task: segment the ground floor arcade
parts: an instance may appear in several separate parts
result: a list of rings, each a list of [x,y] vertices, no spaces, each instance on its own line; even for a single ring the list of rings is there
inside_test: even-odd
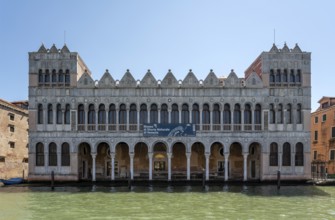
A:
[[[48,179],[52,170],[58,179],[73,180],[89,180],[93,181],[104,180],[130,179],[157,180],[189,180],[206,178],[206,180],[219,179],[224,181],[233,180],[243,181],[252,180],[271,180],[276,179],[277,171],[281,170],[283,179],[308,179],[310,175],[310,168],[305,165],[309,163],[309,152],[304,151],[306,144],[301,142],[284,142],[286,143],[253,141],[246,143],[236,142],[223,143],[219,141],[204,142],[198,141],[187,142],[183,140],[173,142],[169,140],[158,140],[150,142],[143,140],[135,142],[130,140],[113,142],[99,140],[95,141],[83,140],[70,144],[57,141],[48,143],[36,142],[35,152],[30,152],[30,158],[36,161],[36,165],[30,168],[30,180]],[[63,145],[69,146],[68,155],[63,152]],[[57,146],[54,150],[49,146]],[[68,162],[63,164],[63,160]]]

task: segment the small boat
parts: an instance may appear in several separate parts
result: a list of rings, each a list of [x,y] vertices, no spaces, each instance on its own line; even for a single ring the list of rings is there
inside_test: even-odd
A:
[[[11,178],[7,180],[1,179],[0,178],[0,182],[4,183],[4,185],[13,185],[22,183],[24,180],[23,178]]]

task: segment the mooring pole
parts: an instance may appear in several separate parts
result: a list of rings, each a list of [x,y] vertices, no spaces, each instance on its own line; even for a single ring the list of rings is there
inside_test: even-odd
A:
[[[130,174],[128,177],[128,188],[131,189],[131,170],[129,174]]]
[[[52,171],[51,174],[51,189],[54,190],[54,171]]]
[[[203,168],[202,181],[202,187],[205,188],[205,179],[206,179],[205,175],[205,171]]]
[[[279,169],[277,172],[277,189],[280,189],[280,185],[281,183],[280,182],[280,177],[281,179],[280,174],[281,176],[280,171]]]

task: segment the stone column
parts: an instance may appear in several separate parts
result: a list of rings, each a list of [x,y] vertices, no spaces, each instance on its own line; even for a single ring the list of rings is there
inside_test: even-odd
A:
[[[248,153],[243,153],[244,164],[243,162],[244,166],[243,171],[243,181],[247,181],[247,163]]]
[[[126,107],[126,130],[129,131],[129,114],[130,110],[129,107]]]
[[[231,113],[231,131],[235,130],[234,129],[234,110],[232,110]]]
[[[295,154],[294,150],[291,154],[291,171],[294,175],[295,173]],[[296,146],[291,146],[294,147]]]
[[[116,107],[116,111],[115,109],[116,113],[116,131],[119,131],[119,108]]]
[[[60,170],[61,166],[61,157],[62,153],[61,155],[61,145],[59,145],[58,148],[60,148],[60,149],[57,149],[57,169]]]
[[[179,105],[178,107],[178,115],[179,115],[178,119],[178,123],[181,123],[182,119],[181,120],[182,116],[182,109],[179,109]]]
[[[202,131],[203,130],[202,126],[203,128],[202,124],[203,120],[203,107],[201,106],[199,106],[199,120],[200,118],[199,123],[199,130]]]
[[[130,158],[130,176],[131,180],[133,180],[134,168],[133,162],[134,160],[134,152],[132,152],[129,154]]]
[[[213,129],[213,110],[211,106],[210,109],[210,126],[209,124],[210,128],[210,131],[214,130]]]
[[[45,165],[44,163],[45,172],[47,172],[49,165],[49,147],[46,142],[45,144],[44,142],[44,149],[45,149],[44,153],[44,157]]]
[[[245,126],[244,116],[244,112],[245,110],[244,106],[241,106],[241,126],[240,124],[241,128],[241,131],[244,131],[245,130],[244,126]]]
[[[111,180],[115,180],[115,153],[111,153]]]
[[[209,180],[209,161],[210,153],[205,153],[206,163],[206,171],[205,169],[206,175],[206,180]]]
[[[282,152],[279,152],[278,155],[278,170],[281,171],[282,165]]]
[[[162,122],[161,121],[161,109],[159,106],[157,110],[158,112],[158,123]]]
[[[168,107],[168,123],[171,123],[171,112],[172,112],[170,107],[169,109]]]
[[[140,129],[140,110],[137,110],[137,131],[141,130]]]
[[[167,153],[168,159],[168,179],[170,182],[171,178],[171,161],[172,153]]]
[[[97,108],[95,108],[95,131],[99,130],[98,129],[98,120],[99,114],[98,116],[99,109]]]
[[[228,167],[229,157],[229,153],[225,153],[224,155],[225,163],[225,174],[224,172],[225,177],[225,181],[228,181],[228,171],[229,173]]]
[[[108,105],[105,105],[105,116],[106,114],[105,119],[106,117],[105,123],[106,127],[106,131],[108,131],[109,123],[109,107],[107,108]]]
[[[187,180],[190,180],[190,161],[191,153],[186,153],[187,163]]]
[[[96,155],[98,154],[94,153],[91,153],[92,159],[92,181],[95,182],[96,180]]]
[[[148,153],[149,165],[149,180],[152,180],[152,164],[153,160],[152,162],[153,157],[153,153]]]
[[[147,116],[147,121],[144,123],[151,123],[150,118],[150,108],[148,105]]]
[[[88,107],[86,103],[84,106],[84,130],[87,131],[88,117],[88,108],[87,110]]]

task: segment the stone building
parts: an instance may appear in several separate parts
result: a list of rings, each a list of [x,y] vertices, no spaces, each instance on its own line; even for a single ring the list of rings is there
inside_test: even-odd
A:
[[[245,76],[240,79],[232,69],[227,78],[218,78],[211,69],[205,79],[199,81],[191,69],[181,81],[169,70],[163,79],[159,80],[148,70],[141,80],[136,80],[128,69],[120,80],[114,79],[107,69],[100,80],[94,80],[90,71],[77,52],[70,52],[66,45],[58,50],[54,44],[49,50],[42,45],[37,52],[29,52],[29,115],[30,119],[29,180],[49,180],[51,172],[54,172],[56,180],[116,180],[122,178],[153,180],[159,179],[168,180],[182,179],[189,180],[200,178],[204,172],[206,180],[219,179],[223,181],[236,180],[273,180],[277,178],[277,171],[280,170],[282,179],[291,180],[305,180],[311,178],[310,147],[311,70],[311,53],[302,51],[297,44],[292,50],[285,46],[280,50],[274,44],[269,52],[262,52],[245,72]]]
[[[316,111],[311,114],[311,147],[312,171],[314,177],[323,176],[326,172],[329,174],[335,174],[335,97],[323,97],[319,100],[320,106]]]
[[[14,104],[0,99],[0,179],[5,179],[15,177],[22,177],[27,178],[28,172],[28,110],[20,107],[22,105],[26,105],[29,103],[26,101],[17,102]]]

